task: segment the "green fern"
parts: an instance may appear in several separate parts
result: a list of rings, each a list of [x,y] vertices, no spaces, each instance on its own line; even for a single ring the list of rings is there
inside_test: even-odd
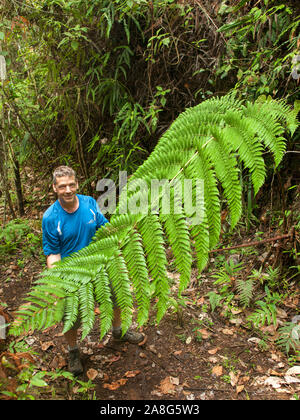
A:
[[[242,213],[242,191],[240,181],[240,167],[250,171],[254,192],[258,191],[265,181],[266,171],[263,155],[267,149],[273,154],[276,166],[284,155],[286,142],[283,137],[284,130],[289,129],[292,134],[297,126],[296,114],[285,103],[274,101],[250,103],[243,103],[230,94],[221,98],[213,98],[183,112],[173,123],[162,137],[149,157],[130,178],[126,188],[122,192],[117,210],[108,223],[96,233],[94,240],[90,245],[57,263],[53,269],[44,271],[27,298],[28,302],[19,309],[17,318],[11,327],[10,332],[17,335],[28,329],[43,329],[64,319],[64,332],[71,328],[79,317],[82,323],[83,337],[90,331],[94,323],[94,304],[99,303],[101,338],[109,331],[113,317],[112,293],[117,304],[121,310],[122,330],[126,331],[132,320],[134,306],[137,306],[137,319],[140,326],[148,320],[151,302],[155,303],[158,322],[162,318],[168,306],[170,287],[167,271],[166,246],[171,246],[180,275],[179,294],[188,285],[192,262],[192,248],[195,252],[199,272],[207,265],[209,250],[218,243],[220,232],[221,195],[227,199],[232,228],[236,225]],[[193,180],[191,191],[193,199],[197,201],[196,179],[203,180],[204,192],[195,208],[203,207],[200,224],[189,224],[196,210],[188,209],[185,197],[181,200],[176,189],[176,181],[180,186],[185,178]],[[143,212],[136,214],[124,211],[132,203],[144,201],[149,203],[149,188],[153,179],[166,180],[153,209],[153,203]],[[180,211],[163,212],[163,197],[169,188],[172,202]],[[241,298],[246,305],[250,298],[250,282],[245,290],[240,284]],[[273,316],[261,306],[258,318],[263,321]],[[145,187],[138,189],[139,180],[143,180]]]
[[[277,345],[288,354],[292,348],[295,351],[300,348],[300,325],[295,323],[290,322],[286,322],[284,325],[279,328],[278,332],[279,336],[277,340],[276,341],[276,345]]]
[[[269,303],[269,304],[263,301],[258,301],[257,300],[256,305],[260,307],[256,309],[252,314],[247,317],[247,320],[251,322],[253,326],[257,328],[263,326],[267,323],[267,325],[271,325],[273,321],[273,325],[276,326],[277,317],[276,316],[276,307],[274,303]]]
[[[237,281],[237,288],[239,296],[239,299],[241,303],[244,307],[248,307],[252,298],[253,294],[253,281],[254,280],[250,279],[245,280],[239,279]]]

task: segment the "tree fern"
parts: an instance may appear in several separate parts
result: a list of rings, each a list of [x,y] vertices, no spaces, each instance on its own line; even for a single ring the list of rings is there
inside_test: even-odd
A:
[[[140,325],[146,322],[148,318],[150,306],[150,284],[146,260],[142,243],[142,239],[140,233],[135,230],[132,235],[128,235],[127,240],[123,248],[123,253],[130,277],[132,281],[138,308],[138,315],[137,320]]]
[[[111,295],[112,297],[112,290],[108,275],[104,267],[103,266],[94,278],[93,281],[95,296],[96,301],[99,303],[100,319],[100,327],[101,337],[103,337],[110,329],[113,319],[113,305]]]
[[[64,333],[73,327],[79,316],[79,299],[77,291],[74,293],[66,297],[65,302],[65,306],[64,310],[65,314],[64,325],[63,333]]]
[[[297,349],[299,349],[300,345],[300,327],[299,323],[298,325],[292,322],[286,322],[285,324],[278,329],[279,338],[275,341],[277,345],[288,354],[292,348],[296,353]]]
[[[172,248],[176,266],[180,274],[179,293],[187,286],[191,272],[192,249],[195,250],[199,272],[206,266],[210,249],[218,243],[220,231],[221,198],[225,196],[228,206],[232,228],[237,224],[242,212],[242,191],[240,181],[240,169],[249,170],[255,194],[265,181],[266,171],[263,156],[268,149],[274,157],[275,165],[279,164],[285,152],[286,143],[282,135],[287,128],[292,134],[297,126],[296,113],[281,101],[272,101],[251,103],[238,100],[231,94],[220,98],[213,98],[183,112],[163,135],[152,153],[130,178],[120,197],[116,211],[107,224],[98,231],[90,245],[59,262],[53,269],[44,271],[27,297],[28,302],[20,307],[17,318],[11,328],[11,334],[20,334],[23,330],[42,328],[52,325],[64,319],[64,332],[73,326],[79,315],[82,323],[83,337],[90,331],[94,323],[94,303],[99,303],[101,337],[110,329],[113,317],[112,291],[121,311],[122,327],[125,332],[132,320],[133,309],[136,304],[138,324],[142,325],[148,319],[151,301],[155,303],[158,321],[162,318],[168,306],[170,284],[167,273],[167,260],[165,250],[168,245]],[[149,199],[149,189],[154,179],[165,181],[154,204]],[[193,180],[190,185],[192,201],[198,205],[189,209],[184,190],[179,194],[178,186],[183,187],[184,179]],[[243,304],[248,304],[250,297],[251,288],[249,283],[238,285]],[[170,190],[170,212],[163,212],[163,199]],[[147,202],[147,206],[134,213],[129,210],[139,202]],[[197,180],[203,181],[203,193],[200,198],[197,194]],[[201,211],[198,223],[191,223],[200,206]],[[257,316],[267,315],[262,306]]]
[[[116,301],[117,305],[121,310],[121,318],[123,332],[127,330],[131,324],[133,306],[132,295],[130,287],[130,282],[127,267],[123,256],[120,250],[115,253],[113,257],[109,262],[107,266],[107,273],[110,280],[112,289],[115,296]]]

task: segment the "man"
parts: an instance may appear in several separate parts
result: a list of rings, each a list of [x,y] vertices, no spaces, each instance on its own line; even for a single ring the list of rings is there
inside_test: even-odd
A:
[[[43,232],[43,249],[46,256],[48,268],[52,268],[56,262],[81,249],[88,245],[91,241],[97,229],[101,228],[108,221],[102,214],[96,201],[91,197],[77,194],[78,187],[78,183],[75,172],[72,168],[65,166],[60,166],[53,172],[53,189],[57,196],[57,200],[46,211],[43,216],[42,224]],[[69,356],[69,370],[75,375],[82,373],[83,369],[80,359],[79,349],[77,343],[77,331],[80,324],[77,322],[72,329],[65,333],[65,337],[68,344]],[[135,344],[143,340],[143,335],[134,331],[130,330],[121,338],[121,328],[120,309],[115,307],[114,311],[113,330],[113,337],[116,339],[121,339]]]

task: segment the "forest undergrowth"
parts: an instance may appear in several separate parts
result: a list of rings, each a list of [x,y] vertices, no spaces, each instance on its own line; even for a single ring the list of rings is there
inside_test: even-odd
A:
[[[9,336],[1,340],[0,389],[1,399],[59,399],[140,400],[181,399],[185,400],[236,399],[300,399],[299,366],[300,362],[299,333],[300,324],[299,303],[299,241],[300,209],[296,198],[284,212],[266,208],[258,214],[242,220],[235,232],[231,232],[224,212],[222,227],[221,248],[211,252],[208,267],[199,275],[194,265],[190,285],[178,301],[176,290],[178,286],[179,276],[175,269],[172,251],[168,251],[168,274],[173,283],[168,312],[157,326],[154,314],[141,330],[145,338],[141,345],[121,344],[114,342],[110,334],[100,341],[98,321],[99,309],[95,306],[96,322],[94,328],[81,344],[81,348],[85,369],[84,374],[76,378],[67,371],[67,352],[60,324],[40,332],[29,332],[16,338]],[[10,221],[2,233],[0,250],[2,262],[1,269],[1,314],[10,324],[16,310],[45,265],[41,244],[41,228],[36,209],[29,209],[26,218]],[[293,197],[297,198],[297,192],[293,191]]]
[[[231,92],[240,100],[267,102],[271,99],[283,100],[296,111],[300,109],[299,96],[299,1],[191,0],[146,1],[116,0],[34,0],[30,3],[17,0],[2,0],[0,7],[0,109],[1,117],[0,158],[0,327],[6,324],[6,331],[15,318],[15,313],[46,265],[42,249],[41,219],[44,212],[55,200],[49,180],[53,169],[62,164],[70,165],[78,172],[81,193],[97,197],[96,184],[99,179],[108,178],[118,183],[120,171],[126,171],[129,177],[147,159],[160,137],[185,109]],[[298,400],[300,396],[300,314],[299,310],[300,248],[299,128],[291,135],[286,133],[286,146],[282,163],[274,171],[274,163],[267,152],[263,153],[266,166],[266,182],[255,198],[249,174],[241,173],[243,216],[234,230],[230,230],[229,215],[225,210],[221,212],[222,231],[217,250],[211,250],[206,268],[200,273],[193,261],[190,284],[179,299],[177,295],[179,276],[171,249],[167,249],[167,271],[172,284],[167,313],[157,326],[154,312],[141,330],[146,338],[139,346],[115,343],[109,333],[99,341],[99,308],[95,307],[96,324],[81,344],[85,373],[76,379],[67,370],[67,351],[60,324],[42,331],[30,331],[17,337],[0,334],[0,400],[47,399],[150,400],[271,399]]]

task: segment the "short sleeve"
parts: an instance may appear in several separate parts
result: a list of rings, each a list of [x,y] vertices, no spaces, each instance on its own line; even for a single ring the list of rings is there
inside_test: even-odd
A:
[[[51,225],[52,225],[51,220],[47,219],[48,218],[43,218],[42,222],[43,240],[43,250],[45,255],[47,256],[51,254],[52,254],[56,255],[61,253],[61,248],[57,230],[54,229]]]
[[[95,200],[96,204],[96,211],[97,209],[96,215],[97,229],[99,229],[99,228],[107,223],[108,223],[108,221],[101,212],[101,211],[97,202]]]

